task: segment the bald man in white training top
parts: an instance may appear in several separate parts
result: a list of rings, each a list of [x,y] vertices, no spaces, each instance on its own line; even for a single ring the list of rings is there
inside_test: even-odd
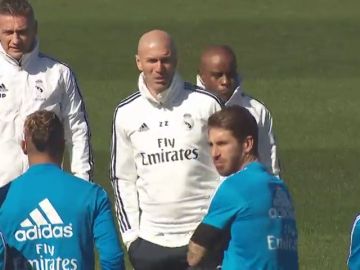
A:
[[[209,150],[207,132],[207,118],[221,108],[221,101],[211,94],[183,81],[176,71],[177,61],[177,54],[174,42],[168,33],[161,30],[152,30],[142,35],[139,41],[136,62],[139,71],[138,88],[132,95],[120,102],[114,113],[112,137],[111,172],[111,179],[115,194],[116,211],[122,238],[128,250],[130,260],[136,270],[159,269],[186,270],[188,266],[186,259],[187,245],[192,234],[206,212],[212,195],[219,182],[219,177],[212,163]]]

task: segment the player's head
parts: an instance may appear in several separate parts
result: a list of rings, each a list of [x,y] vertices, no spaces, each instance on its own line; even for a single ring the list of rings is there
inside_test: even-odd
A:
[[[226,102],[230,98],[238,84],[237,63],[235,54],[232,49],[228,46],[224,45],[208,46],[202,53],[200,59],[199,70],[199,74],[200,78],[204,85],[206,89],[213,92],[220,97]]]
[[[238,171],[249,162],[257,159],[258,155],[258,127],[255,119],[247,109],[239,106],[229,106],[215,113],[208,119],[209,139],[209,143],[214,164],[220,175],[227,176]]]
[[[138,44],[138,49],[136,57],[136,61],[138,69],[143,72],[146,85],[151,92],[157,94],[167,89],[170,85],[176,69],[177,61],[176,48],[173,40],[167,32],[160,30],[152,30],[142,35]]]
[[[0,0],[0,42],[5,52],[16,60],[20,60],[24,54],[29,52],[33,49],[37,32],[37,22],[36,22],[33,9],[29,2],[25,0]]]
[[[27,116],[24,126],[24,140],[22,146],[24,153],[28,155],[31,164],[36,163],[51,162],[59,164],[61,163],[64,151],[64,129],[61,122],[54,112],[43,110],[37,111]]]

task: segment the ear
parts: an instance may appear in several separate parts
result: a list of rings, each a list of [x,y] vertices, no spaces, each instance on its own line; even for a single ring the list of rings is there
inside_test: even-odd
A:
[[[21,143],[21,147],[24,154],[27,155],[27,145],[25,140],[22,140]]]
[[[139,55],[137,54],[136,56],[135,54],[136,62],[138,70],[142,72],[143,70],[143,69]]]
[[[243,145],[243,149],[244,153],[248,154],[249,153],[252,151],[254,144],[254,140],[252,136],[247,136],[244,140]]]

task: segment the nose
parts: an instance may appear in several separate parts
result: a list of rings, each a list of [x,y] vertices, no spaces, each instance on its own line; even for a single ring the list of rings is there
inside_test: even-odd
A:
[[[216,160],[220,155],[220,153],[218,147],[217,148],[214,144],[211,148],[211,155],[214,160]]]
[[[164,67],[163,63],[161,61],[157,61],[156,64],[155,70],[158,72],[162,72]]]
[[[231,84],[231,78],[229,76],[225,75],[224,74],[221,78],[221,82],[222,84],[227,86]]]
[[[17,44],[19,43],[20,39],[19,34],[16,32],[14,32],[12,36],[12,41],[11,39],[12,43]]]

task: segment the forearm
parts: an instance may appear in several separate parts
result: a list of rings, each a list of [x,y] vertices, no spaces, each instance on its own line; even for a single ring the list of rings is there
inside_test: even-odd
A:
[[[197,228],[191,238],[189,245],[187,257],[188,263],[191,266],[195,266],[199,264],[202,260],[206,254],[217,241],[222,234],[222,230],[207,224],[201,222]]]
[[[202,246],[190,240],[188,248],[187,259],[189,266],[195,266],[199,264],[205,255],[207,250]]]
[[[114,190],[114,196],[116,215],[119,227],[122,237],[123,241],[127,248],[129,247],[130,243],[134,241],[138,237],[139,231],[139,205],[137,191],[135,183],[135,179],[125,179],[112,179],[112,186]]]

